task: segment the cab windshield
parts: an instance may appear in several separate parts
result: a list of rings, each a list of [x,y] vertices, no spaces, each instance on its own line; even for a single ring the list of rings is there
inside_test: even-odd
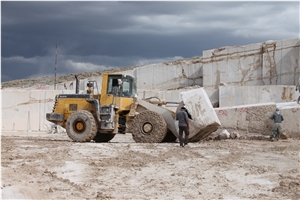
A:
[[[123,75],[110,75],[108,79],[108,94],[112,94],[116,96],[123,97],[134,97],[137,91],[136,90],[136,82],[134,77],[127,75],[121,76]]]
[[[128,75],[126,76],[124,76],[122,80],[123,81],[122,86],[122,96],[127,97],[134,97],[137,92],[136,89],[136,82],[134,78],[135,77],[132,77]]]

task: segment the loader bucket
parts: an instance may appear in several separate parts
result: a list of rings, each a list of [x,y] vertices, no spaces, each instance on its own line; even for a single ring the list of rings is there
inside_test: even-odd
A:
[[[206,93],[203,88],[195,89],[180,93],[182,100],[177,109],[177,112],[184,105],[192,116],[192,120],[189,120],[190,129],[189,142],[197,142],[209,136],[212,132],[216,131],[221,124]],[[159,135],[160,138],[165,137],[160,141],[155,142],[161,142],[165,141],[169,142],[179,137],[178,121],[175,120],[176,113],[164,107],[159,106],[140,99],[135,99],[130,112],[129,116],[136,116],[141,113],[147,110],[157,113],[162,116],[167,125],[167,131],[163,136]],[[170,136],[173,136],[170,140]],[[151,118],[148,120],[151,121]],[[137,121],[135,125],[137,125]],[[149,135],[146,136],[149,137]]]

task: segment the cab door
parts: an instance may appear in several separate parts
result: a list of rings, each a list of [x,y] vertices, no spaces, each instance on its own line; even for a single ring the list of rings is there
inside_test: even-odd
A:
[[[118,80],[122,80],[122,75],[112,75],[104,74],[102,78],[102,88],[101,92],[100,105],[103,106],[108,106],[113,105],[116,107],[120,107],[120,98],[122,95],[122,86],[120,85]],[[119,87],[118,88],[118,89],[115,88]]]

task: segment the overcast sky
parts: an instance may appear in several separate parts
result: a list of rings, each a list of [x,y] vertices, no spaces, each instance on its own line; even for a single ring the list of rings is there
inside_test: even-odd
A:
[[[236,46],[273,40],[279,40],[299,37],[299,1],[286,2],[271,1],[263,2],[255,1],[249,2],[241,1],[225,2],[204,1],[192,2],[159,2],[135,1],[131,2],[117,1],[104,2],[98,1],[87,2],[35,1],[25,2],[1,1],[1,82],[5,81],[45,76],[54,76],[56,45],[58,45],[57,67],[56,76],[81,72],[98,71],[109,68],[141,65],[201,56],[203,51],[224,46]]]

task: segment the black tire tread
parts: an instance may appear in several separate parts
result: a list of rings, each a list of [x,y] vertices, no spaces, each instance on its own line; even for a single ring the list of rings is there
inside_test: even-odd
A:
[[[108,142],[114,138],[116,134],[110,133],[101,133],[99,131],[93,140],[97,143],[106,142]]]
[[[83,110],[79,110],[74,112],[69,116],[69,117],[66,124],[66,131],[68,136],[75,142],[90,142],[96,136],[97,132],[97,126],[96,121],[93,115],[89,111]],[[79,117],[80,118],[87,117],[86,125],[87,127],[84,133],[76,133],[73,129],[72,123]]]
[[[145,110],[136,116],[133,120],[131,129],[132,133],[133,140],[138,143],[161,143],[164,139],[166,137],[167,131],[167,125],[163,117],[159,114],[153,111],[147,110]],[[142,129],[143,124],[147,122],[149,122],[154,125],[153,126],[153,130],[149,133],[144,133]]]

